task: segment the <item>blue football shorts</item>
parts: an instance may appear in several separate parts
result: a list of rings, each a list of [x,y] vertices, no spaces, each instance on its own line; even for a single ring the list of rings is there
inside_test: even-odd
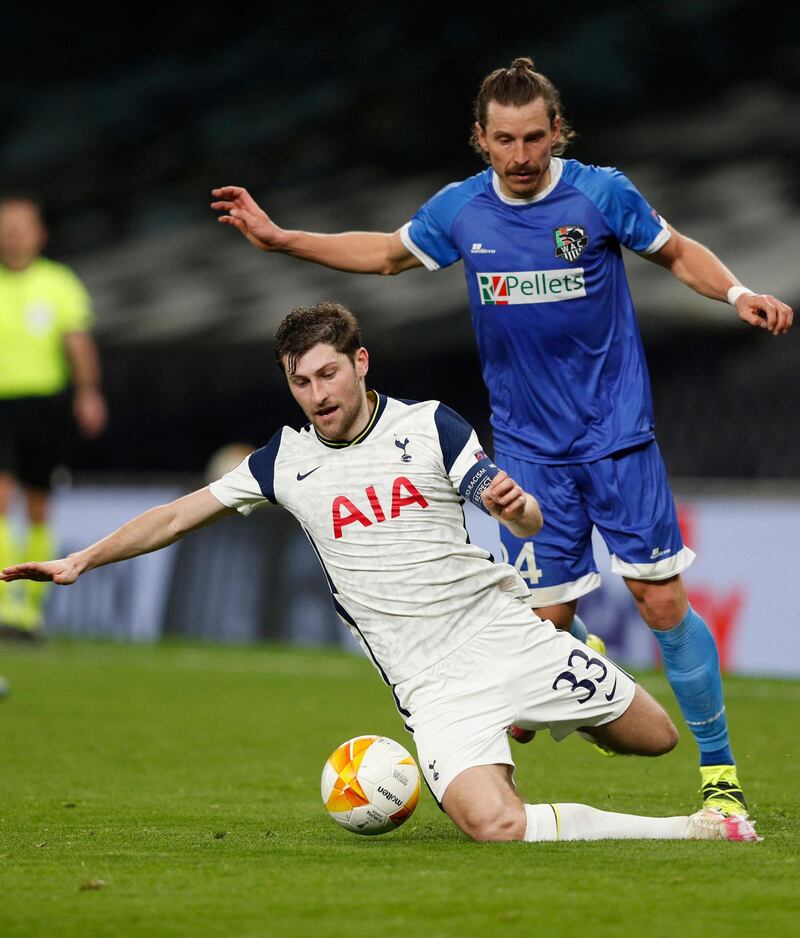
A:
[[[655,440],[589,463],[551,465],[529,462],[497,450],[495,462],[540,502],[545,524],[535,538],[524,540],[516,537],[503,525],[499,526],[506,561],[517,568],[531,589],[531,602],[536,607],[571,601],[599,587],[600,578],[592,550],[592,531],[595,526],[609,548],[612,572],[634,579],[655,581],[666,579],[685,570],[696,556],[683,542],[665,467]]]

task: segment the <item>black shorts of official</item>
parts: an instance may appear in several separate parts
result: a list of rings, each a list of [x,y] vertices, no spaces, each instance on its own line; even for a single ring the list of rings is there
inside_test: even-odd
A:
[[[49,491],[51,477],[54,469],[66,463],[70,450],[74,427],[71,411],[71,395],[66,393],[49,396],[0,399],[0,473],[11,474],[20,484]]]

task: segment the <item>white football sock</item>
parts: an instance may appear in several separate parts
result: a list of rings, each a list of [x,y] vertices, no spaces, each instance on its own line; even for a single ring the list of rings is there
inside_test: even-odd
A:
[[[688,828],[688,816],[657,818],[602,811],[582,804],[555,804],[525,805],[527,824],[524,840],[529,841],[624,839],[686,839]]]

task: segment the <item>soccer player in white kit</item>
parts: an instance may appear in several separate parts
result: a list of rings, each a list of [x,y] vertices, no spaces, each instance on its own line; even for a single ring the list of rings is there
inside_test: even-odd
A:
[[[0,578],[7,581],[25,578],[68,584],[90,569],[161,548],[200,527],[235,511],[245,515],[268,503],[282,505],[299,520],[322,565],[336,607],[387,684],[414,740],[425,779],[438,803],[462,831],[477,841],[625,838],[756,840],[755,830],[747,818],[708,808],[688,817],[653,818],[607,812],[576,804],[525,804],[515,788],[507,728],[511,723],[561,739],[577,728],[618,752],[657,756],[674,748],[678,733],[664,710],[624,670],[532,612],[525,583],[513,566],[495,563],[487,552],[469,542],[461,505],[468,499],[522,537],[531,537],[543,526],[538,501],[485,456],[473,429],[457,414],[435,400],[420,403],[390,399],[365,387],[369,360],[352,313],[335,303],[293,310],[276,334],[276,353],[293,395],[310,422],[300,430],[284,427],[232,471],[203,489],[138,516],[105,538],[63,560],[6,567]]]

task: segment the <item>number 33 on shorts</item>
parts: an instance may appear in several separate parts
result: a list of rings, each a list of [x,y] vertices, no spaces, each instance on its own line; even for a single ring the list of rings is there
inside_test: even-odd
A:
[[[566,686],[569,693],[575,694],[579,704],[584,704],[595,696],[598,690],[598,685],[602,685],[609,675],[609,670],[605,661],[598,657],[592,656],[590,651],[576,648],[571,650],[566,662],[566,668],[559,673],[552,684],[552,690],[558,690]],[[609,691],[602,694],[608,702],[613,701],[617,687],[617,675],[613,674],[613,685]]]

